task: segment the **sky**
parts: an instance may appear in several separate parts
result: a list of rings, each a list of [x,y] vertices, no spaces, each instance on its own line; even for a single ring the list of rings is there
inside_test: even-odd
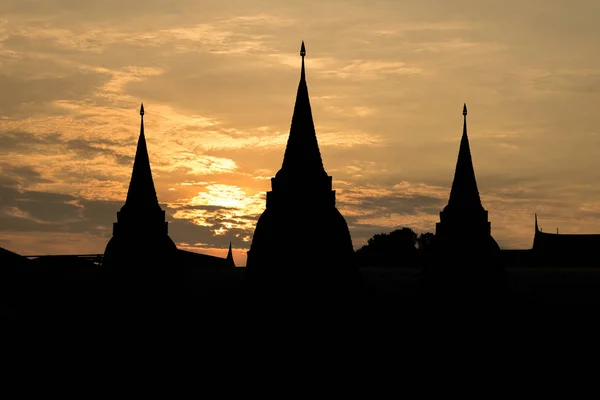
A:
[[[502,248],[532,248],[535,212],[544,231],[567,233],[600,233],[600,56],[598,52],[600,3],[595,0],[493,0],[329,0],[280,1],[268,0],[131,0],[127,1],[3,0],[0,4],[0,246],[21,254],[102,254],[127,192],[139,129],[139,105],[145,103],[145,131],[158,199],[167,214],[170,236],[180,248],[224,257],[231,240],[236,264],[244,266],[256,220],[265,207],[265,194],[282,162],[300,74],[300,43],[305,40],[307,82],[322,159],[337,194],[337,206],[348,222],[355,249],[375,234],[407,226],[419,233],[433,231],[449,195],[462,131],[462,105],[468,103],[468,132],[480,194],[492,225],[492,234]]]

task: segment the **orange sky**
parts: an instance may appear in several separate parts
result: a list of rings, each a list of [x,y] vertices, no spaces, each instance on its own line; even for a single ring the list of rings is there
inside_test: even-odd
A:
[[[338,207],[347,220],[356,249],[374,234],[408,226],[419,232],[433,232],[449,193],[462,129],[462,103],[467,102],[471,148],[482,201],[492,223],[492,233],[502,248],[530,248],[533,237],[533,213],[539,213],[541,227],[548,231],[600,233],[599,137],[600,63],[598,51],[600,3],[596,1],[517,0],[335,1],[308,0],[297,4],[279,1],[111,1],[96,2],[4,0],[0,7],[0,246],[19,253],[102,253],[127,191],[139,128],[139,104],[144,101],[146,136],[159,200],[168,213],[170,235],[179,247],[225,256],[230,239],[234,243],[236,264],[243,266],[256,219],[265,207],[264,195],[282,160],[300,72],[299,42],[305,40],[307,77],[316,128],[324,164],[337,191]]]

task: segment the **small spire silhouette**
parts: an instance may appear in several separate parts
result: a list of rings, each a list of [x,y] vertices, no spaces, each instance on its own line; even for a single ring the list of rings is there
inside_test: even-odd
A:
[[[147,148],[144,131],[144,124],[143,117],[145,113],[143,104],[142,102],[140,109],[141,122],[140,131],[131,179],[124,208],[140,210],[147,210],[152,208],[156,208],[160,209],[153,181],[149,158]]]
[[[538,221],[537,213],[533,215],[535,215],[535,229],[536,233],[538,230],[539,232]]]
[[[467,124],[466,120],[467,112],[467,107],[465,102],[462,110],[464,119],[463,126],[463,130],[455,172],[448,205],[455,204],[468,207],[473,206],[482,207],[477,185],[475,175],[470,148],[467,132]]]
[[[232,244],[230,240],[229,246],[228,253],[226,258],[227,260],[231,265],[235,267],[235,265],[232,252]]]

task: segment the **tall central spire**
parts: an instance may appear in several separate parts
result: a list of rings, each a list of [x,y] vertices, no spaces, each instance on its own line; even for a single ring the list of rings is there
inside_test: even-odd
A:
[[[144,132],[144,120],[143,122],[144,111],[143,102],[140,109],[141,123],[140,131],[131,179],[124,208],[134,210],[145,211],[153,209],[160,209],[153,181],[147,147]]]
[[[463,109],[463,130],[455,172],[448,205],[451,207],[456,206],[460,208],[482,207],[476,181],[467,132],[467,122],[466,124],[467,108],[465,103]]]
[[[266,193],[266,208],[257,221],[248,255],[245,276],[249,281],[278,282],[272,287],[281,287],[282,282],[294,282],[290,286],[303,287],[302,293],[307,294],[321,282],[333,277],[335,272],[345,276],[352,266],[354,252],[347,222],[335,206],[336,196],[331,177],[325,172],[318,145],[308,93],[304,60],[306,49],[303,41],[299,52],[302,58],[301,71],[289,136],[281,168],[271,180],[271,190]]]
[[[276,176],[295,177],[313,177],[316,175],[321,175],[326,176],[318,144],[307,87],[304,60],[306,53],[304,42],[302,42],[300,53],[302,61],[301,73],[289,136],[281,169]]]

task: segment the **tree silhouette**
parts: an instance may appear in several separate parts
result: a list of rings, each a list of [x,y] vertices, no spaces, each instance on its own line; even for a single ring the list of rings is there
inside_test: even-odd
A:
[[[391,267],[404,265],[414,263],[418,254],[417,246],[419,237],[412,229],[404,227],[388,233],[384,233],[376,234],[368,240],[367,244],[356,251],[357,261],[360,266],[384,266]],[[425,239],[430,237],[421,235]]]
[[[417,241],[417,245],[420,253],[429,253],[432,249],[433,241],[435,237],[436,236],[432,233],[428,232],[424,233],[421,233],[418,238]]]

